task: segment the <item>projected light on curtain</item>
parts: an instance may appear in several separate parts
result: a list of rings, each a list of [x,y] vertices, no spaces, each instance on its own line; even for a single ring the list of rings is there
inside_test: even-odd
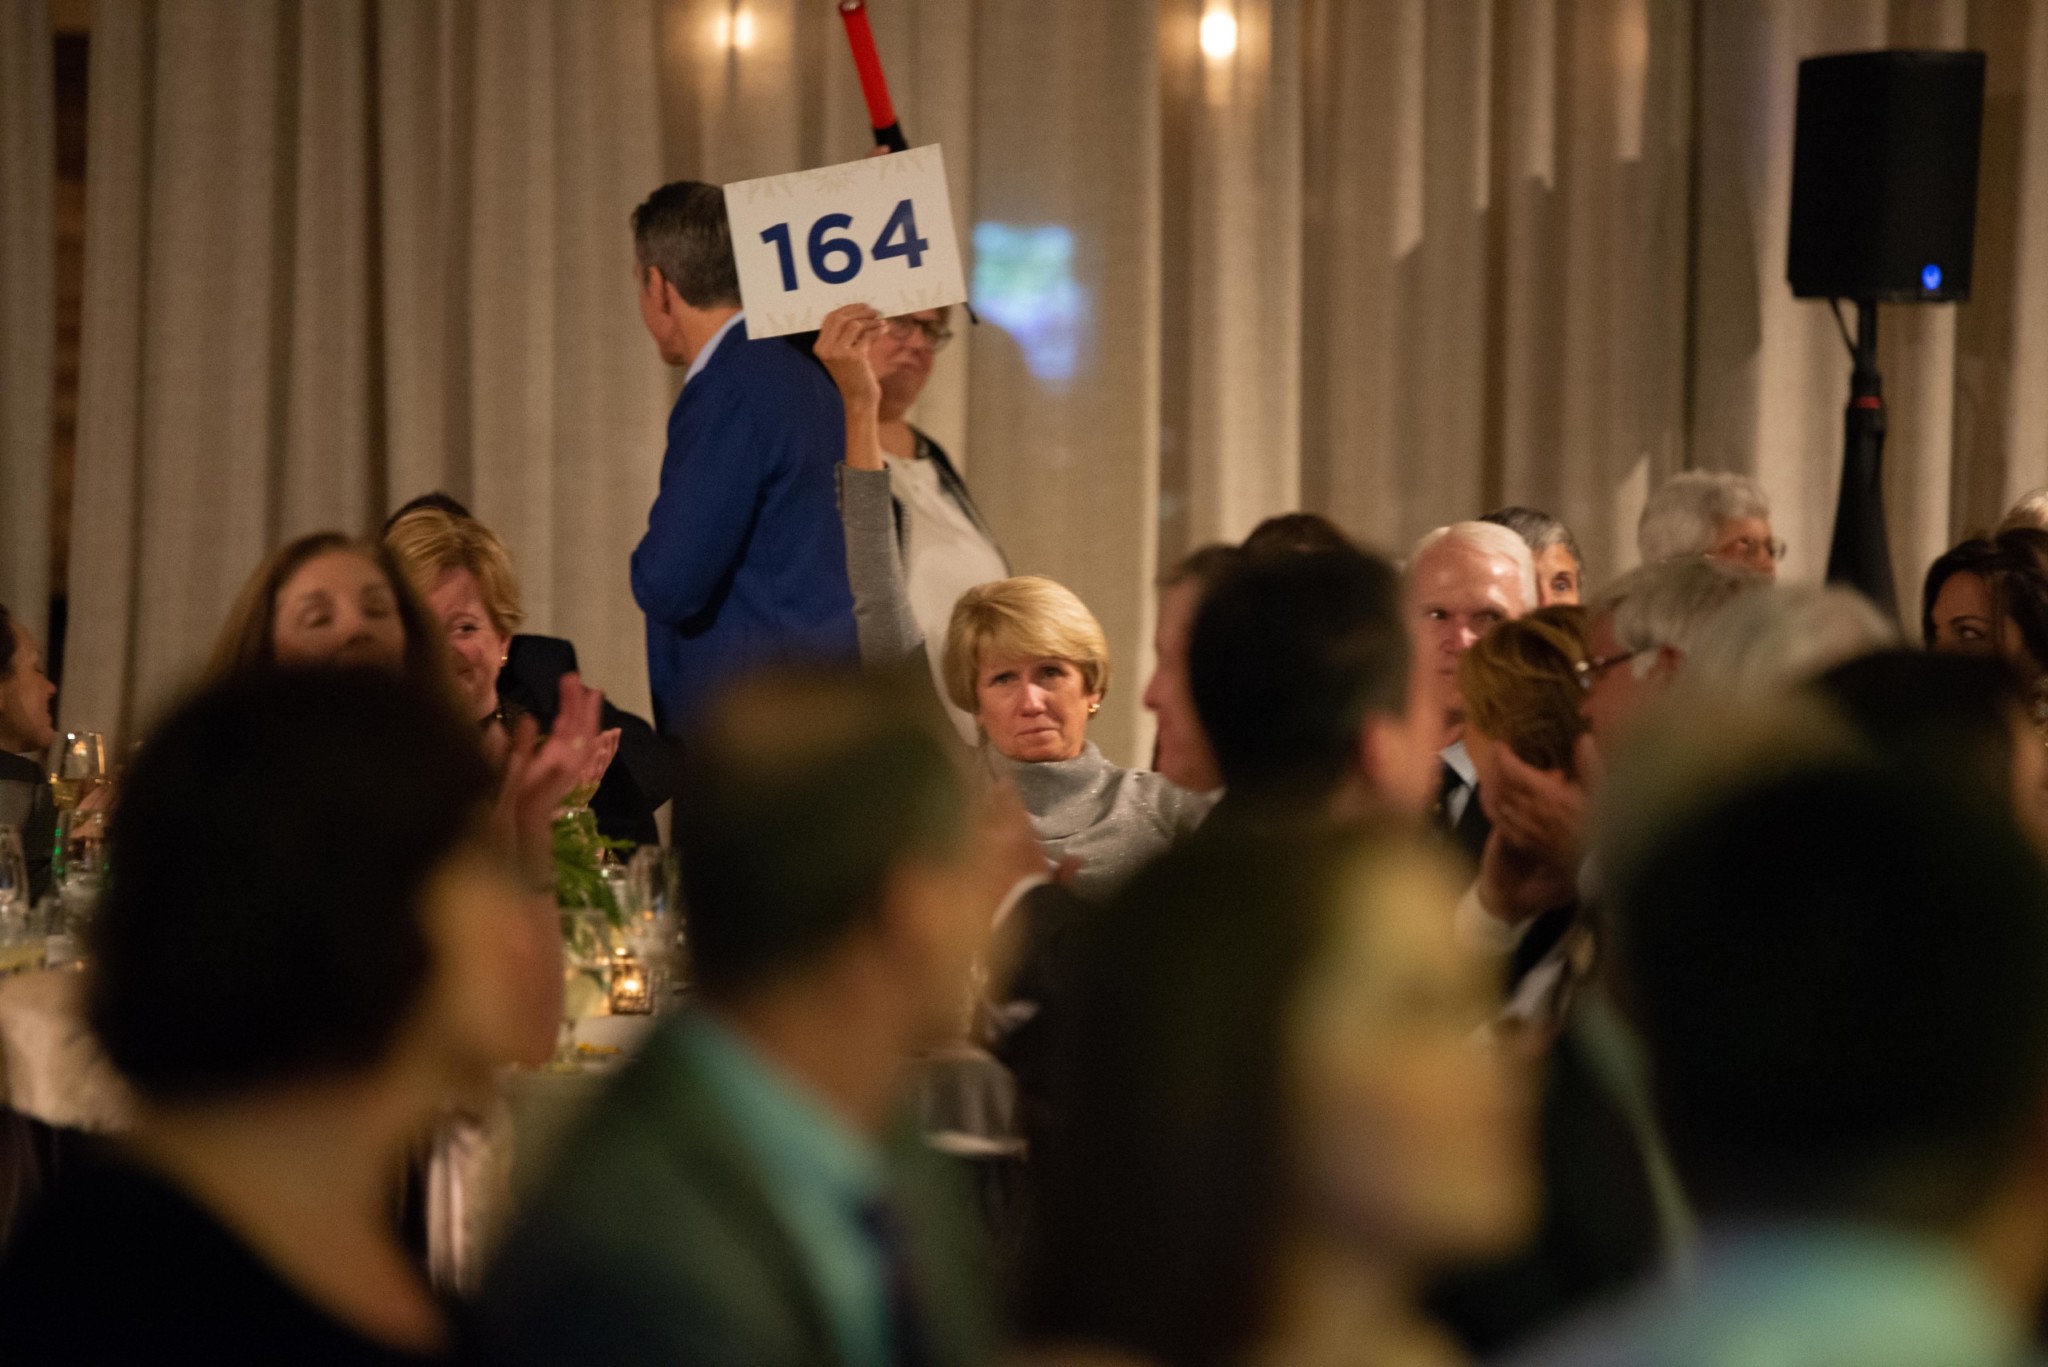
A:
[[[972,296],[978,310],[1017,340],[1031,373],[1044,383],[1064,385],[1075,373],[1080,345],[1089,310],[1088,293],[1073,278],[1074,237],[1070,229],[1059,225],[1020,225],[984,221],[975,226]]]

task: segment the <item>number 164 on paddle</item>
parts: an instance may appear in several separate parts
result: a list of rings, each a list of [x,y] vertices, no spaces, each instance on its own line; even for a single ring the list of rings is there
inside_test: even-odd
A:
[[[724,193],[750,338],[763,338],[810,330],[832,309],[859,301],[892,316],[961,302],[966,292],[940,148],[934,145],[836,166],[729,184]]]

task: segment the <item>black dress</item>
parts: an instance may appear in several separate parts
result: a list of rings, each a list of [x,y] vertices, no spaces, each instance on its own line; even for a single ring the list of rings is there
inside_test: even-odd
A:
[[[0,1260],[0,1360],[23,1367],[207,1363],[220,1367],[282,1363],[306,1367],[395,1367],[478,1362],[464,1353],[426,1357],[380,1344],[338,1321],[297,1292],[212,1216],[168,1183],[126,1162],[105,1161],[71,1174],[32,1210]]]
[[[676,742],[656,732],[647,721],[604,702],[599,728],[621,730],[620,748],[590,804],[601,835],[642,845],[660,843],[654,813],[675,795],[680,783],[680,760]],[[550,729],[559,710],[560,677],[579,668],[573,644],[559,638],[519,634],[512,639],[497,683],[500,700],[536,718],[544,731]]]

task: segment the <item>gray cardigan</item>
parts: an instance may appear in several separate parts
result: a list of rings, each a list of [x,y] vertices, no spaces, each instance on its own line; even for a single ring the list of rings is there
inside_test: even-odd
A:
[[[924,649],[924,637],[910,605],[896,529],[889,472],[858,469],[842,463],[838,468],[840,508],[845,537],[848,578],[852,592],[861,660],[872,669],[902,666]]]

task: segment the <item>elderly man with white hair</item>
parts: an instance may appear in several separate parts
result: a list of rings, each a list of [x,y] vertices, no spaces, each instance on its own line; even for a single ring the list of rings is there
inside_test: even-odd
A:
[[[1638,524],[1638,548],[1644,565],[1703,555],[1773,578],[1786,549],[1771,531],[1769,502],[1759,483],[1751,476],[1719,471],[1685,471],[1671,477],[1648,499]]]
[[[1441,795],[1435,811],[1437,822],[1477,864],[1482,856],[1492,825],[1478,797],[1478,774],[1464,744],[1464,703],[1459,691],[1457,669],[1460,656],[1494,625],[1523,615],[1538,604],[1538,592],[1534,557],[1521,537],[1504,526],[1468,520],[1435,529],[1417,541],[1407,567],[1408,599],[1420,654],[1426,658],[1443,722]]]

